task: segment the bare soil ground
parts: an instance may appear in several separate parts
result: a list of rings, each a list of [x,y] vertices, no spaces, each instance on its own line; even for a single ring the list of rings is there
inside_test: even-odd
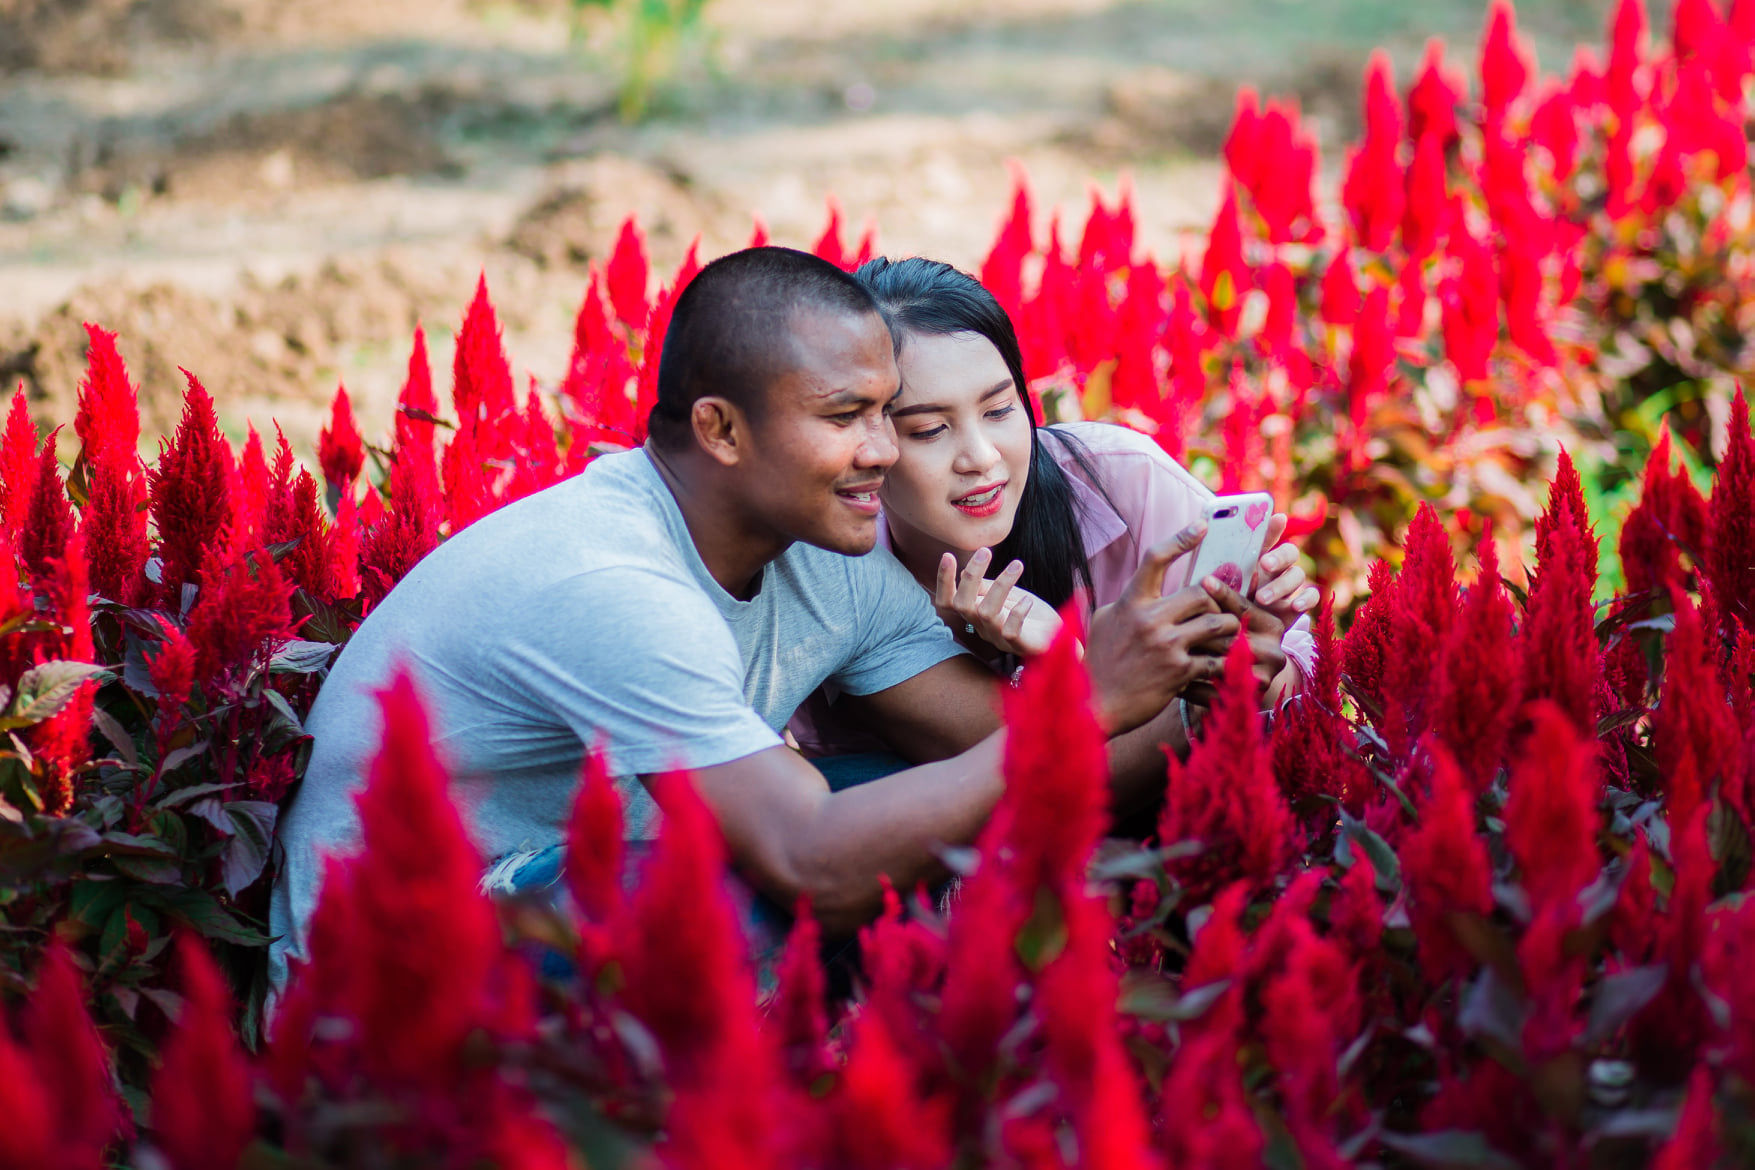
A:
[[[1358,76],[1371,45],[1388,47],[1405,83],[1427,35],[1446,35],[1458,64],[1470,63],[1484,5],[1464,0],[1397,5],[1368,0],[887,0],[713,0],[711,65],[659,93],[654,117],[630,127],[615,117],[613,56],[572,41],[562,0],[496,4],[449,0],[0,0],[0,381],[25,384],[42,420],[70,421],[88,319],[116,330],[142,391],[148,434],[174,426],[185,367],[215,394],[228,430],[278,421],[307,453],[338,381],[347,383],[369,435],[386,430],[414,324],[424,321],[441,366],[478,272],[488,276],[517,369],[550,383],[563,371],[586,264],[604,255],[623,216],[638,211],[660,270],[674,266],[697,234],[708,257],[743,243],[757,214],[778,241],[806,246],[822,230],[829,193],[844,207],[849,243],[874,219],[883,249],[978,265],[1007,202],[1010,158],[1029,170],[1043,222],[1057,205],[1076,233],[1093,180],[1112,195],[1123,173],[1132,180],[1145,247],[1172,259],[1211,216],[1220,195],[1216,155],[1239,83],[1296,95],[1317,123],[1331,174],[1356,117]],[[1574,42],[1600,40],[1603,0],[1543,0],[1521,12],[1549,69],[1565,68]]]

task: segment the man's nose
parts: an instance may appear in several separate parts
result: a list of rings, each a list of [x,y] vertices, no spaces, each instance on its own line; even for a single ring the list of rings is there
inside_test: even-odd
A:
[[[887,469],[899,459],[899,449],[893,422],[888,415],[882,415],[864,430],[864,436],[856,454],[856,464],[861,467]]]

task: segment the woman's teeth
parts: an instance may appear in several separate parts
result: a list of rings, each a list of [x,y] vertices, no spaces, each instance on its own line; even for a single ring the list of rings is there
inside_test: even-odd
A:
[[[953,502],[959,506],[982,506],[992,501],[1006,485],[1001,484],[983,492],[961,498]]]

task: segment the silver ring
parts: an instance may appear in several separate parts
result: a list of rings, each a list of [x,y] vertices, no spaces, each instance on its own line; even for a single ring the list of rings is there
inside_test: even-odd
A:
[[[973,635],[976,631],[974,625],[971,623],[965,623],[965,633]]]

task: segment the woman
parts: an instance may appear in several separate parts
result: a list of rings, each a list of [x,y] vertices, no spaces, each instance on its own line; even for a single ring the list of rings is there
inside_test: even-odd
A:
[[[894,261],[879,258],[854,274],[874,292],[897,337],[902,390],[892,411],[900,453],[879,494],[884,508],[879,538],[932,594],[940,613],[965,644],[1001,673],[1010,673],[1020,656],[1041,652],[1060,625],[1056,611],[1076,597],[1084,613],[1116,601],[1150,547],[1199,519],[1212,493],[1146,437],[1118,425],[1085,422],[1039,427],[1027,392],[1016,334],[1003,308],[976,279],[946,264],[918,258]],[[1314,646],[1306,616],[1320,597],[1297,564],[1296,549],[1277,542],[1287,518],[1275,515],[1257,574],[1248,628],[1266,704],[1274,705],[1297,690],[1313,666]],[[836,716],[829,696],[818,695],[792,724],[806,755],[831,755],[872,746]],[[1166,593],[1183,585],[1189,562],[1183,557],[1166,574]],[[1205,701],[1211,686],[1199,683],[1185,697]],[[994,563],[1006,566],[995,579],[983,580]]]

